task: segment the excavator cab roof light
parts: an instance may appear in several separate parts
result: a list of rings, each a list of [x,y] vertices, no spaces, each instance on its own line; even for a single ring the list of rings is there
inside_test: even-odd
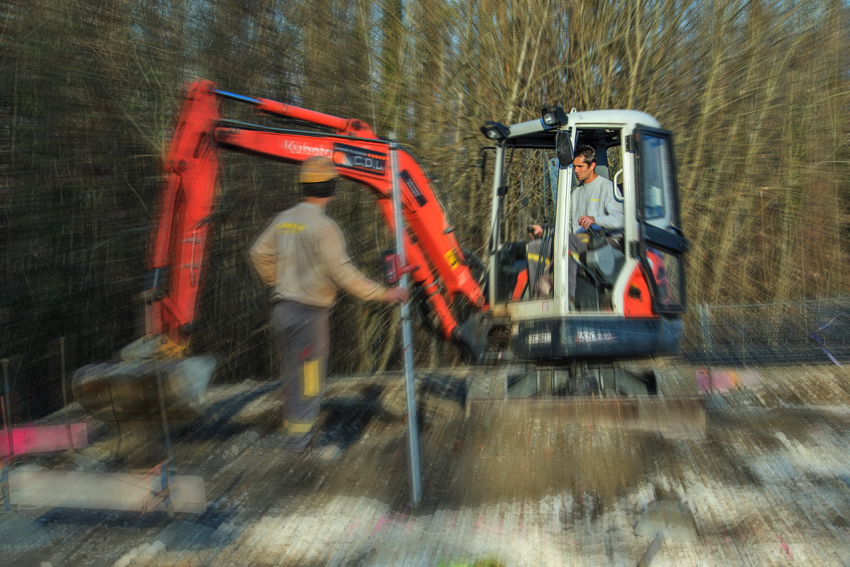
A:
[[[510,128],[498,122],[491,121],[487,121],[480,129],[483,134],[489,139],[498,141],[507,138],[510,134]]]
[[[568,117],[564,112],[562,107],[558,106],[552,106],[550,107],[543,107],[542,112],[542,121],[546,126],[553,127],[568,123]]]

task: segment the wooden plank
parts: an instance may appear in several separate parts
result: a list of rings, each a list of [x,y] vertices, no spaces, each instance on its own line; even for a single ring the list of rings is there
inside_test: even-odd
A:
[[[84,421],[68,425],[36,426],[12,428],[12,439],[13,455],[19,455],[60,451],[88,446],[87,425]],[[0,456],[9,455],[8,433],[4,428],[0,433]]]
[[[9,479],[11,504],[17,505],[149,512],[154,511],[166,511],[166,505],[153,494],[161,490],[159,473],[142,476],[126,473],[104,473],[50,470],[42,471],[20,471],[12,470]],[[170,476],[169,481],[170,497],[175,513],[201,513],[206,509],[204,482],[201,476]]]

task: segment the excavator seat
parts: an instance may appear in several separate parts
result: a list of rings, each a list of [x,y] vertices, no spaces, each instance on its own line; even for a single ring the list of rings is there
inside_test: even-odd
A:
[[[525,272],[527,268],[526,251],[526,243],[522,242],[510,242],[503,244],[496,254],[496,260],[499,272],[497,282],[496,297],[498,302],[507,301],[511,299],[520,274]]]

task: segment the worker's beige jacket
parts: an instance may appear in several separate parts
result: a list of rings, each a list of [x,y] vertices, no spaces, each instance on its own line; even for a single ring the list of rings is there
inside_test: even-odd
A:
[[[288,300],[311,306],[330,307],[334,302],[337,289],[342,288],[363,300],[382,299],[387,289],[363,275],[353,264],[346,252],[344,238],[337,224],[326,215],[321,207],[304,202],[279,214],[253,245],[250,251],[252,261],[263,282],[274,287],[274,300]]]

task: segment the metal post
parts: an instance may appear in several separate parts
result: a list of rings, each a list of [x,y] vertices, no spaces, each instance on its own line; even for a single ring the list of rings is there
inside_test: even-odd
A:
[[[700,304],[699,309],[701,328],[703,339],[703,346],[706,357],[708,359],[713,355],[713,348],[709,316],[709,307],[705,304]]]
[[[11,492],[8,482],[9,476],[9,470],[14,453],[13,447],[12,424],[11,410],[9,401],[10,393],[8,375],[8,358],[3,358],[0,362],[2,366],[4,378],[4,398],[2,402],[3,425],[7,433],[7,441],[8,453],[0,465],[0,489],[2,493],[5,511],[11,511],[11,500],[10,496]]]
[[[172,461],[171,456],[164,462],[160,464],[160,474],[161,490],[160,494],[163,498],[164,504],[165,502],[167,512],[170,518],[175,518],[175,513],[170,496],[171,491],[168,482],[168,465],[170,465]]]
[[[61,383],[63,403],[63,410],[67,412],[66,372],[65,355],[65,338],[64,336],[60,338],[61,379]],[[67,414],[65,416],[66,433],[70,449],[74,450],[73,438],[70,421],[67,421]],[[60,425],[63,420],[60,419]]]
[[[168,462],[172,462],[172,451],[170,435],[170,430],[167,417],[167,411],[165,403],[164,393],[162,381],[162,376],[158,365],[155,363],[155,372],[157,380],[157,385],[161,417],[166,447]]]
[[[415,507],[421,502],[422,493],[421,482],[420,455],[413,366],[413,352],[411,322],[409,314],[409,305],[405,303],[401,305],[402,337],[408,418],[409,446],[412,489],[412,501]],[[397,152],[397,144],[392,142],[390,148],[393,202],[396,248],[401,267],[406,265],[404,246],[404,234],[403,219],[401,209],[401,190],[399,178],[399,162]],[[399,287],[406,288],[408,283],[408,274],[403,274],[399,282]]]
[[[4,378],[5,408],[4,418],[8,418],[8,422],[4,423],[7,432],[8,444],[8,455],[10,459],[14,453],[12,430],[12,420],[10,400],[10,391],[8,373],[8,365],[9,361],[7,358],[3,358],[0,362],[2,365]]]
[[[4,504],[4,509],[7,511],[11,511],[10,490],[8,482],[9,474],[9,470],[11,459],[11,455],[7,458],[0,462],[0,488],[2,491],[2,496]]]
[[[61,381],[62,389],[63,405],[63,409],[67,409],[66,379],[65,351],[65,336],[60,337],[60,346],[61,368]]]

